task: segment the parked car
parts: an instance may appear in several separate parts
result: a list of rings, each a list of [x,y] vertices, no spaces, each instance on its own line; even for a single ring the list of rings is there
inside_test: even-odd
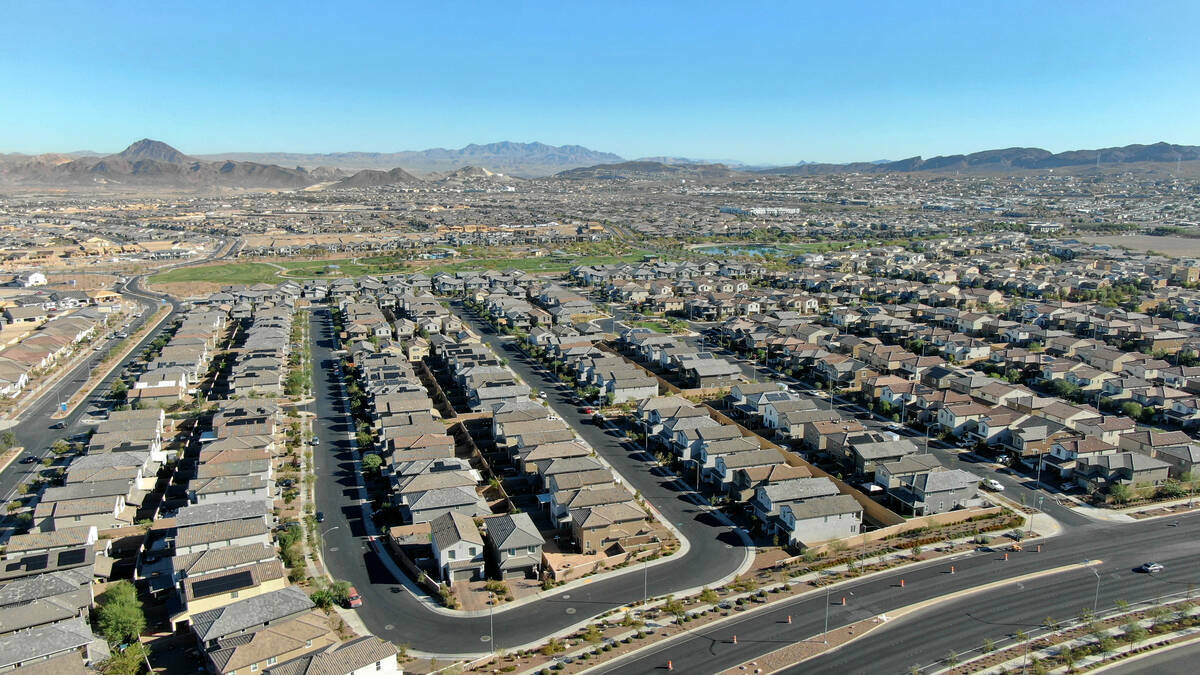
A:
[[[983,480],[983,488],[993,491],[1004,491],[1004,486],[1000,483],[994,479],[988,479]]]
[[[322,510],[315,513],[315,519],[317,523],[321,523],[325,522],[325,516]]]
[[[315,446],[320,444],[319,438],[315,436],[311,439],[311,444]]]
[[[361,596],[358,592],[355,587],[351,586],[347,592],[347,605],[351,608],[357,608],[363,606],[363,600]]]

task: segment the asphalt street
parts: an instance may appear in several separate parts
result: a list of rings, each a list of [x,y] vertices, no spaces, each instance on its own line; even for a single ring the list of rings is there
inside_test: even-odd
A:
[[[502,604],[494,614],[495,647],[510,648],[535,641],[603,612],[641,600],[647,587],[651,596],[702,586],[736,571],[747,557],[739,534],[721,522],[688,491],[680,489],[672,477],[658,473],[640,452],[622,445],[618,438],[593,425],[550,386],[550,382],[504,347],[492,332],[475,324],[488,342],[502,354],[521,377],[551,393],[551,404],[635,489],[640,490],[689,540],[692,548],[686,555],[646,568],[638,568],[543,597],[538,601],[506,609]],[[315,400],[310,409],[316,414],[315,429],[320,441],[316,454],[317,508],[325,512],[325,560],[332,576],[352,582],[364,598],[364,606],[356,611],[374,634],[419,651],[443,654],[476,654],[488,651],[489,617],[435,612],[401,586],[366,543],[367,532],[361,520],[349,436],[350,424],[343,412],[341,382],[332,372],[334,338],[325,320],[327,309],[313,311]]]
[[[906,672],[913,666],[926,666],[944,657],[950,650],[961,651],[979,646],[985,638],[999,641],[1017,631],[1035,629],[1049,616],[1060,620],[1075,616],[1097,599],[1100,610],[1113,607],[1117,600],[1134,602],[1188,590],[1189,584],[1200,584],[1200,516],[1182,518],[1177,528],[1164,521],[1122,524],[1096,524],[1072,530],[1045,543],[1041,553],[1031,550],[1010,554],[1007,562],[999,552],[977,552],[923,567],[905,569],[831,588],[829,602],[821,591],[665,645],[647,654],[597,670],[606,673],[649,673],[662,669],[669,658],[680,672],[711,673],[749,661],[785,645],[805,639],[820,640],[827,608],[831,629],[887,613],[912,604],[1000,580],[1092,559],[1101,560],[1098,597],[1096,578],[1088,569],[1077,569],[947,601],[895,620],[844,648],[792,668],[788,673]],[[1167,570],[1155,575],[1137,573],[1134,568],[1151,558],[1163,563]],[[785,623],[788,614],[794,616],[792,625]]]
[[[105,348],[95,352],[79,365],[61,377],[57,383],[41,395],[21,416],[18,424],[11,428],[17,438],[17,444],[25,447],[25,454],[42,458],[50,455],[49,449],[57,440],[70,437],[88,429],[81,422],[92,406],[104,400],[114,379],[118,377],[129,363],[139,358],[146,347],[172,321],[169,316],[158,329],[146,335],[136,346],[94,390],[92,395],[63,419],[66,428],[58,429],[52,428],[58,421],[50,417],[57,409],[61,401],[66,401],[87,381],[92,367],[106,350],[109,344],[116,344],[120,341],[115,339],[106,341]],[[152,317],[158,304],[164,300],[161,296],[150,294],[142,290],[139,284],[141,278],[134,278],[118,289],[122,294],[142,300],[143,310],[126,329],[121,329],[133,335]],[[0,494],[9,499],[19,484],[29,480],[31,471],[41,469],[39,464],[21,464],[17,459],[0,474]],[[178,312],[178,303],[168,299],[172,313]]]

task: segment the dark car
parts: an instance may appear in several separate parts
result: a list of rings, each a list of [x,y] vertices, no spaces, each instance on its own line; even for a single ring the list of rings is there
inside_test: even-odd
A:
[[[56,422],[49,427],[52,429],[62,429],[66,428],[66,422],[61,420]]]
[[[317,511],[315,515],[316,522],[321,523],[325,522],[325,514],[321,511]]]
[[[38,461],[37,457],[32,455],[28,455],[19,460],[23,464],[29,464],[34,463]]]

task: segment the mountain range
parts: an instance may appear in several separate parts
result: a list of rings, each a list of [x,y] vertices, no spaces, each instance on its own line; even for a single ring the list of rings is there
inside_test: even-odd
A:
[[[548,177],[553,180],[673,180],[718,181],[749,179],[764,175],[818,175],[840,173],[951,172],[1005,173],[1062,169],[1080,171],[1124,165],[1156,165],[1200,161],[1200,147],[1160,143],[1054,153],[1038,148],[1013,148],[958,155],[840,164],[802,163],[781,167],[752,167],[667,157],[625,161],[620,156],[575,145],[554,147],[540,143],[499,143],[467,146],[457,150],[438,149],[396,153],[338,153],[321,155],[234,153],[228,155],[189,156],[162,142],[143,138],[116,154],[104,155],[88,152],[36,155],[0,154],[0,188],[66,188],[259,189],[294,189],[321,185],[334,188],[355,188],[390,185],[415,186],[431,182],[450,186],[482,183],[511,185],[522,181],[522,177]],[[378,163],[382,168],[362,168],[351,174],[355,163]],[[296,165],[290,169],[267,160],[276,158]],[[303,166],[305,160],[322,162],[313,166]]]
[[[1200,146],[1186,146],[1160,142],[1148,145],[1138,144],[1089,150],[1079,150],[1054,153],[1038,148],[1012,148],[934,157],[926,159],[919,156],[896,161],[859,162],[844,164],[802,163],[792,166],[755,169],[754,173],[766,174],[809,175],[855,172],[865,173],[959,171],[1000,172],[1015,170],[1040,170],[1139,163],[1161,163],[1200,160]]]
[[[219,187],[258,189],[284,189],[301,188],[327,181],[338,180],[346,175],[339,170],[320,168],[311,171],[300,167],[289,169],[277,165],[233,160],[206,161],[186,155],[163,142],[144,139],[132,144],[119,153],[104,156],[38,155],[5,155],[0,158],[0,185],[27,187],[95,187],[118,188],[125,187],[179,189],[193,188],[202,189]]]
[[[434,148],[418,151],[405,151],[388,153],[368,152],[348,152],[321,154],[236,152],[217,155],[202,155],[201,158],[213,160],[222,159],[307,167],[328,166],[348,170],[368,169],[387,170],[398,166],[419,176],[454,171],[465,166],[486,167],[489,171],[524,177],[538,177],[577,167],[616,163],[624,161],[620,156],[611,153],[595,151],[579,145],[552,146],[538,142],[522,143],[505,141],[481,145],[471,144],[459,149]]]

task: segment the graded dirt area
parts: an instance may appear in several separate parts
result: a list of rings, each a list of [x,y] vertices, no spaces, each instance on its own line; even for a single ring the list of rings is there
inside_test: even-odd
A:
[[[118,278],[112,274],[88,272],[47,272],[47,286],[59,290],[75,290],[79,291],[96,290],[107,290],[113,288]]]
[[[1112,235],[1108,236],[1080,237],[1081,240],[1091,243],[1106,244],[1139,252],[1143,252],[1152,250],[1161,255],[1172,257],[1200,257],[1200,238],[1139,235]]]

